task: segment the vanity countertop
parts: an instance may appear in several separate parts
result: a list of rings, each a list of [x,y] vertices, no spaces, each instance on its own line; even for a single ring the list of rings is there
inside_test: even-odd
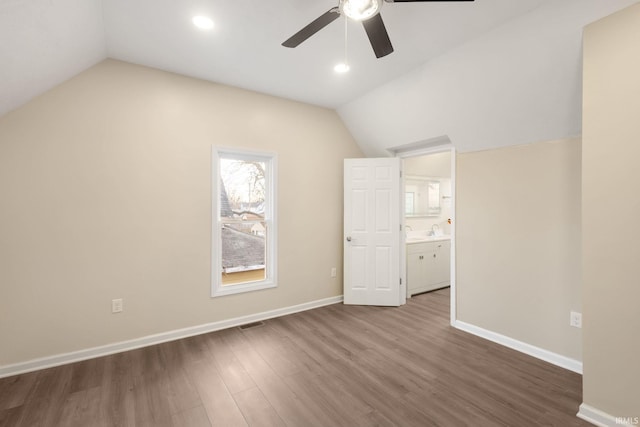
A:
[[[429,242],[444,241],[452,239],[450,235],[431,236],[421,235],[412,235],[406,237],[406,244],[412,244]]]

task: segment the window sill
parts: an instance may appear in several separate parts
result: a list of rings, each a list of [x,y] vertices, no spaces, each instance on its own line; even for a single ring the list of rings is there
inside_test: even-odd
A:
[[[218,285],[213,288],[211,298],[248,292],[278,287],[277,286],[274,280],[266,280],[265,281],[244,283],[229,285],[222,286]]]

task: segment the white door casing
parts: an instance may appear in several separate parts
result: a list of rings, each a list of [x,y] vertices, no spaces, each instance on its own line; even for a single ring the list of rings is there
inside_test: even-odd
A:
[[[400,177],[400,159],[396,157],[372,159],[345,159],[344,168],[344,303],[359,305],[398,306],[402,303],[400,293],[400,228],[401,224]]]

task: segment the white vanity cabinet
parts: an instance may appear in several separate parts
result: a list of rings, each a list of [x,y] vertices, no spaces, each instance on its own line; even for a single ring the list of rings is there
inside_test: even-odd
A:
[[[411,243],[407,244],[407,287],[409,296],[428,291],[445,287],[450,285],[450,240],[440,240],[436,241]]]

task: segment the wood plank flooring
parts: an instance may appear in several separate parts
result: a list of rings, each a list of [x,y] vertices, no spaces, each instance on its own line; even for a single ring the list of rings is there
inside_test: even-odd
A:
[[[0,379],[0,426],[181,426],[288,426],[292,427],[325,426],[363,427],[368,426],[510,426],[590,426],[574,416],[581,401],[581,376],[449,327],[449,290],[445,289],[413,297],[401,308],[346,306],[339,304],[266,321],[264,325],[244,330],[236,328],[31,373]]]

